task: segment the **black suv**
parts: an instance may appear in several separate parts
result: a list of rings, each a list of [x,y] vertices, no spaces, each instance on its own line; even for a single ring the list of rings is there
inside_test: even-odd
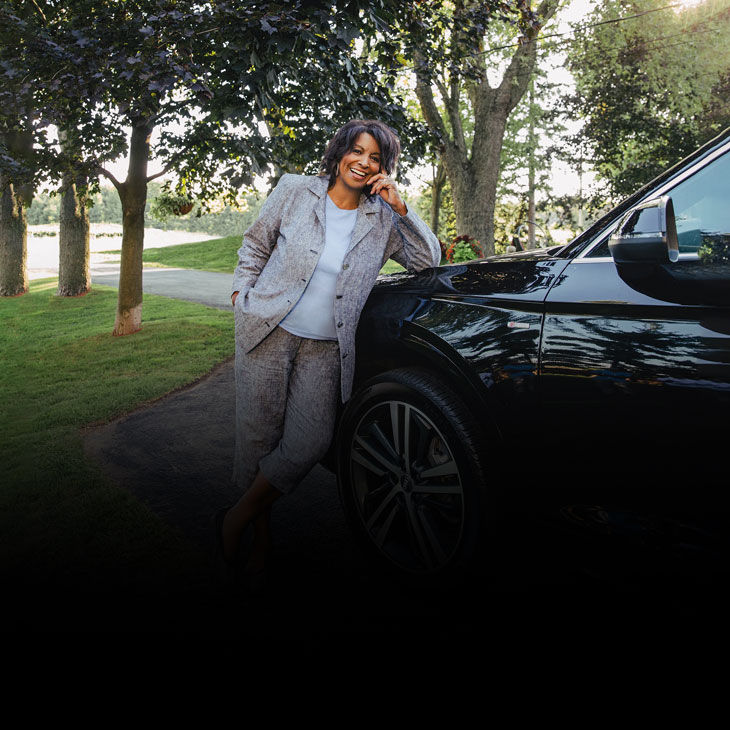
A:
[[[621,533],[683,545],[721,543],[727,523],[723,497],[728,488],[725,454],[730,393],[730,128],[630,197],[566,246],[505,255],[380,278],[362,315],[358,332],[356,387],[340,418],[336,447],[338,485],[348,518],[366,551],[385,564],[413,574],[435,574],[468,563],[501,524],[523,524],[525,515],[600,534]]]

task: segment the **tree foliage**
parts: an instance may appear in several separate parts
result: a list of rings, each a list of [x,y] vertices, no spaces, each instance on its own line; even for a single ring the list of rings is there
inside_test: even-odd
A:
[[[66,125],[69,147],[82,151],[87,171],[98,172],[105,162],[128,152],[130,128],[143,123],[163,131],[153,142],[153,155],[187,187],[196,186],[199,197],[239,189],[272,164],[282,169],[312,171],[327,140],[336,127],[355,116],[380,117],[412,143],[404,148],[405,162],[419,159],[423,151],[423,129],[403,111],[403,93],[398,93],[391,73],[357,53],[354,40],[388,26],[392,2],[314,0],[287,2],[255,2],[251,0],[213,0],[192,5],[175,0],[102,1],[0,0],[5,56],[0,71],[0,99],[16,120],[33,121],[36,148],[57,153],[28,167],[30,174],[48,173],[59,152],[48,133],[51,125]],[[9,154],[3,162],[16,168],[19,161]]]
[[[577,92],[572,106],[585,123],[580,133],[588,145],[594,167],[613,198],[627,195],[730,125],[730,57],[727,52],[727,40],[730,35],[730,3],[726,0],[709,0],[700,6],[679,11],[662,0],[606,0],[585,20],[586,28],[576,39],[570,52],[569,65],[576,81]]]
[[[232,199],[271,165],[275,176],[285,170],[312,171],[332,130],[353,116],[376,116],[415,141],[409,150],[417,154],[418,128],[408,119],[383,74],[361,62],[354,39],[386,24],[389,2],[315,0],[287,2],[243,0],[213,0],[192,4],[174,0],[138,0],[134,2],[34,0],[31,12],[21,0],[0,0],[0,12],[9,29],[2,34],[13,39],[11,51],[1,59],[0,78],[12,80],[14,94],[24,97],[14,108],[22,124],[31,124],[38,155],[24,170],[57,179],[65,167],[90,178],[103,174],[115,185],[121,199],[124,227],[116,333],[136,331],[141,320],[141,254],[148,183],[160,174],[171,173],[176,192],[204,201],[225,194]],[[130,157],[127,178],[119,181],[104,165],[125,153]],[[0,165],[19,166],[22,162],[10,151],[0,158]],[[149,176],[147,163],[155,157],[164,171]],[[53,127],[65,138],[62,151],[48,132]]]

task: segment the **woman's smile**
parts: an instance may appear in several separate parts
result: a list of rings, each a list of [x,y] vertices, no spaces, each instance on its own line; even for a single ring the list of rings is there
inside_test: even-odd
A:
[[[362,180],[364,181],[367,176],[367,170],[363,170],[354,168],[350,168],[351,174],[358,180]]]

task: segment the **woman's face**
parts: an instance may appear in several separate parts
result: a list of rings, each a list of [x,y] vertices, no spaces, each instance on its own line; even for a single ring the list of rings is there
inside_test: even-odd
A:
[[[339,163],[338,169],[339,173],[336,182],[360,191],[371,176],[380,172],[381,164],[381,156],[380,147],[374,137],[367,132],[363,132],[356,139],[352,149],[343,156]]]

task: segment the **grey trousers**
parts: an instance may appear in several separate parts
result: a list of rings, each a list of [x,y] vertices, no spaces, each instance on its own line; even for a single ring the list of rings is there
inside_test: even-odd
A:
[[[340,360],[338,342],[302,338],[292,334],[279,326],[248,354],[236,342],[235,363],[236,399],[234,481],[242,491],[248,489],[259,469],[273,486],[284,493],[291,492],[315,465],[326,454],[332,439],[340,388]]]

